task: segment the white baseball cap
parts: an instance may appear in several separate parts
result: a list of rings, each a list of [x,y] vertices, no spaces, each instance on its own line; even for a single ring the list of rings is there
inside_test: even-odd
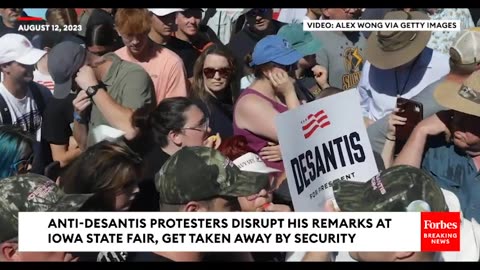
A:
[[[269,173],[280,172],[280,170],[268,167],[266,165],[259,156],[253,153],[249,152],[239,157],[232,162],[241,170],[244,171],[263,173]]]
[[[33,65],[37,63],[47,52],[46,51],[34,48],[30,41],[24,36],[19,34],[14,34],[10,33],[3,35],[0,39],[0,64],[9,63],[7,62],[15,61],[21,64],[28,65]]]
[[[183,11],[185,9],[179,8],[164,9],[162,8],[148,8],[149,11],[153,13],[157,16],[164,16],[168,15],[172,13]]]
[[[467,65],[479,63],[480,61],[480,27],[476,27],[463,30],[457,36],[450,49],[450,56],[453,62],[457,64]]]

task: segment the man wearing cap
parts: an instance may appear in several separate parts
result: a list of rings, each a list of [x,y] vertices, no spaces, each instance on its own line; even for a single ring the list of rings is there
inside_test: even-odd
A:
[[[151,15],[151,28],[149,34],[149,38],[154,42],[161,45],[165,46],[168,42],[172,36],[172,33],[176,31],[176,25],[175,21],[177,12],[184,11],[180,8],[173,8],[169,9],[165,8],[149,8]]]
[[[216,35],[207,25],[201,24],[202,16],[204,9],[200,8],[185,8],[181,11],[176,13],[175,23],[177,27],[176,30],[165,46],[180,56],[184,63],[186,69],[187,77],[191,82],[193,76],[193,69],[195,62],[201,53],[208,47],[214,43],[221,44]]]
[[[121,37],[125,46],[119,49],[115,52],[121,59],[138,64],[143,67],[150,76],[154,84],[157,104],[166,98],[183,96],[187,96],[187,85],[184,65],[182,59],[176,54],[170,50],[150,40],[148,36],[151,29],[151,17],[148,9],[125,9],[123,8],[118,10],[115,16],[115,23],[117,31]]]
[[[423,170],[405,165],[401,165],[388,168],[377,175],[367,182],[341,181],[337,180],[333,182],[334,200],[326,204],[326,211],[360,212],[460,212],[458,198],[451,192],[441,189],[433,177]],[[330,260],[341,261],[389,261],[393,262],[412,261],[478,261],[480,256],[480,226],[477,222],[461,218],[460,234],[461,238],[459,252],[352,252],[327,253],[323,252],[308,252],[303,260],[308,261]]]
[[[317,31],[311,33],[319,39],[324,46],[316,53],[316,57],[317,63],[326,68],[328,73],[328,82],[330,86],[336,87],[344,90],[348,90],[356,87],[359,81],[364,61],[363,57],[365,45],[365,37],[359,32]],[[322,20],[347,20],[356,19],[361,15],[361,10],[357,8],[322,8]]]
[[[370,124],[395,110],[397,97],[411,98],[420,93],[425,87],[438,80],[449,72],[448,56],[426,47],[431,35],[429,31],[380,31],[369,36],[365,53],[367,61],[364,66],[361,78],[357,88],[360,92],[362,111],[367,123]],[[429,20],[428,16],[422,12],[415,11],[411,12],[395,11],[385,14],[385,20]]]
[[[78,94],[73,101],[74,109],[74,123],[73,134],[81,149],[85,149],[87,145],[87,138],[94,128],[103,125],[107,125],[124,132],[127,139],[131,139],[137,134],[130,120],[134,110],[145,106],[149,107],[156,104],[153,84],[147,72],[139,65],[122,60],[114,53],[108,53],[102,56],[91,53],[84,47],[74,42],[66,41],[55,46],[49,53],[48,67],[50,73],[55,82],[54,94],[56,98],[65,99],[73,90],[78,89]]]
[[[461,83],[472,73],[480,68],[480,28],[470,28],[458,33],[456,38],[450,49],[450,57],[449,61],[450,71],[447,75],[429,85],[417,95],[411,98],[411,100],[419,102],[423,104],[423,117],[426,118],[435,113],[447,109],[437,103],[433,96],[435,90],[439,84],[445,81],[451,81]],[[384,146],[386,135],[389,114],[376,121],[367,128],[368,135],[374,152],[381,153]]]
[[[275,35],[281,27],[286,24],[273,19],[273,9],[269,8],[254,8],[245,13],[246,22],[246,26],[237,33],[233,35],[227,46],[228,46],[235,57],[238,66],[237,70],[241,71],[240,76],[247,75],[250,73],[245,68],[245,57],[253,52],[255,46],[260,40],[269,35]]]
[[[452,110],[440,112],[421,121],[414,129],[404,147],[394,162],[396,164],[406,164],[424,169],[431,173],[442,187],[453,192],[459,198],[464,216],[469,219],[473,218],[480,222],[480,212],[478,208],[480,204],[480,176],[479,172],[480,164],[480,71],[476,71],[462,83],[451,81],[444,81],[437,88],[434,93],[435,100],[442,106]],[[447,143],[445,139],[444,134],[447,134]]]
[[[32,171],[38,173],[42,173],[46,164],[50,163],[51,157],[49,150],[48,144],[43,141],[41,135],[42,116],[51,94],[49,90],[43,86],[33,82],[33,76],[34,66],[46,53],[46,51],[35,49],[27,38],[19,34],[6,34],[0,38],[0,68],[3,79],[0,85],[0,124],[7,125],[15,125],[20,127],[34,137],[37,143],[34,144],[35,159],[34,160]]]
[[[216,150],[206,147],[184,147],[171,156],[156,175],[155,180],[156,188],[159,194],[160,211],[179,212],[226,212],[239,210],[237,197],[246,196],[257,193],[269,184],[268,174],[242,171],[231,161]],[[152,253],[142,253],[130,254],[126,261],[202,261],[205,254],[198,252],[154,252]]]
[[[33,174],[25,174],[2,179],[0,181],[0,261],[72,261],[76,260],[68,252],[20,252],[18,248],[18,212],[69,212],[78,211],[93,194],[64,194],[53,181],[41,175]]]

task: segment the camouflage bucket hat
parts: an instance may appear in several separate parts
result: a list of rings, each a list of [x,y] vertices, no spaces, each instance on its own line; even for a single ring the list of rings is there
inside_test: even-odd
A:
[[[184,147],[169,158],[156,175],[155,180],[155,184],[160,196],[160,202],[168,204],[185,204],[191,201],[197,201],[206,200],[221,196],[236,197],[248,196],[257,193],[262,189],[267,187],[269,183],[269,174],[242,171],[230,160],[224,156],[219,151],[206,147]]]
[[[76,211],[94,194],[66,194],[58,188],[55,182],[44,176],[35,174],[24,174],[1,179],[0,180],[0,243],[8,240],[17,237],[18,233],[18,212],[67,212]]]
[[[341,211],[358,212],[443,212],[449,210],[442,191],[433,178],[423,170],[414,167],[403,165],[389,168],[365,183],[349,181],[334,181],[333,188],[335,200]]]

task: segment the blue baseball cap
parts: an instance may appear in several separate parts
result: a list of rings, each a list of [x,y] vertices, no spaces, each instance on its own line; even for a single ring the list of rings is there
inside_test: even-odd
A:
[[[291,47],[290,43],[284,38],[277,35],[269,35],[259,41],[256,45],[253,52],[252,57],[252,62],[250,63],[251,67],[264,64],[269,62],[273,62],[282,65],[291,65],[299,61],[304,56]]]

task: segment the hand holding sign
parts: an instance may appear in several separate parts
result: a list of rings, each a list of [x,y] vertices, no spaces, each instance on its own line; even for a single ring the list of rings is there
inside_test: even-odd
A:
[[[280,147],[279,145],[271,142],[269,142],[267,146],[263,147],[260,151],[259,154],[263,159],[269,161],[274,162],[282,160],[281,152]]]
[[[325,202],[333,197],[332,183],[336,180],[351,180],[363,182],[372,178],[378,171],[361,113],[360,98],[358,91],[346,91],[305,104],[295,109],[279,114],[276,118],[276,126],[289,188],[296,212],[325,211]]]

